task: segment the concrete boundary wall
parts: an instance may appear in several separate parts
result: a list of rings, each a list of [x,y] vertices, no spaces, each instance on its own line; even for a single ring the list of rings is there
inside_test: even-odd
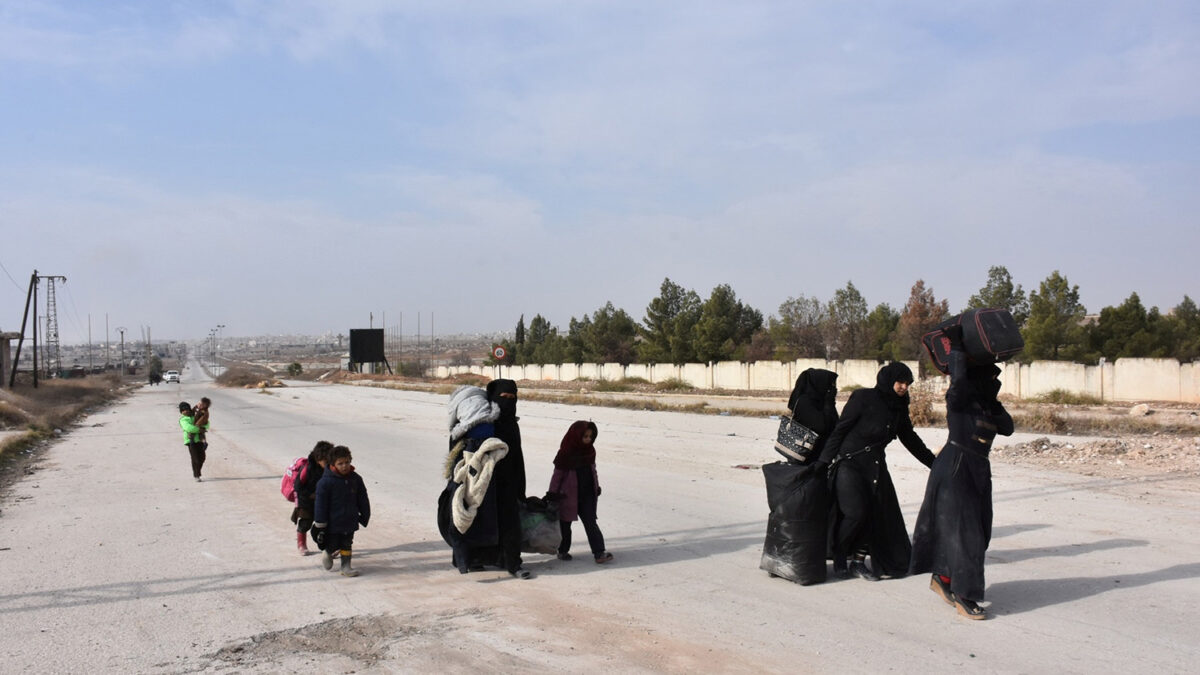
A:
[[[839,373],[838,385],[841,390],[873,386],[880,364],[870,360],[826,361],[821,359],[801,359],[789,362],[762,361],[753,363],[731,362],[677,364],[573,364],[510,366],[438,366],[433,374],[440,379],[467,372],[493,378],[564,381],[585,380],[618,381],[627,378],[639,378],[656,384],[677,378],[699,389],[716,389],[732,391],[758,390],[790,392],[798,375],[807,368],[823,368]],[[1096,365],[1089,365],[1057,361],[1037,361],[1027,364],[1001,363],[1002,393],[1021,399],[1034,398],[1058,390],[1110,402],[1151,401],[1200,403],[1200,363],[1181,364],[1173,359],[1147,359],[1129,358]],[[932,379],[944,388],[948,378],[939,375]],[[914,373],[918,372],[917,361],[905,361]]]

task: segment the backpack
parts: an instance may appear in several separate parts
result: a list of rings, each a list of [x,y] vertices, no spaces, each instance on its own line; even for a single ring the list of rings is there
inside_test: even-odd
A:
[[[282,495],[290,502],[295,502],[297,498],[295,486],[297,482],[302,482],[307,473],[308,457],[298,457],[293,462],[285,471],[282,478],[280,487]]]

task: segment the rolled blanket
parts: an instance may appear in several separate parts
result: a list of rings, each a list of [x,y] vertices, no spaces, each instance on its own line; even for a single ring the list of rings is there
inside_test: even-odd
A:
[[[452,394],[447,407],[448,417],[448,426],[451,442],[456,441],[467,433],[470,429],[483,422],[494,422],[500,415],[499,405],[488,400],[486,391],[478,386],[464,385],[455,390]]]
[[[461,533],[466,533],[474,521],[477,511],[485,496],[497,462],[508,454],[508,445],[496,438],[487,438],[476,451],[465,451],[454,469],[453,476],[454,482],[459,484],[454,494],[452,514],[455,528]]]

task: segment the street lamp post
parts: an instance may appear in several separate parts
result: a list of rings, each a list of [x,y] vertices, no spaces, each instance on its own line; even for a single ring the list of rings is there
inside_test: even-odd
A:
[[[217,348],[214,357],[214,372],[218,364],[217,357],[219,357],[219,349],[223,330],[226,326],[223,324],[219,324],[217,327]]]
[[[216,329],[214,328],[209,331],[208,345],[210,352],[210,364],[212,367],[213,375],[215,378],[215,341]]]

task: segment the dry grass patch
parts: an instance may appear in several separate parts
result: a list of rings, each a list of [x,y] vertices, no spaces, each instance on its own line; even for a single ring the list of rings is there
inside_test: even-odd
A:
[[[239,366],[226,369],[215,381],[219,386],[241,388],[258,386],[260,382],[272,379],[274,374],[270,369],[251,366]]]
[[[1018,430],[1052,434],[1063,434],[1073,431],[1066,418],[1050,407],[1039,406],[1029,411],[1011,413],[1015,426]]]
[[[913,425],[919,427],[937,427],[945,424],[945,415],[938,405],[944,401],[944,395],[932,380],[922,380],[910,386],[909,393],[910,399],[909,412]]]
[[[1056,389],[1028,400],[1032,402],[1067,405],[1103,405],[1103,401],[1097,397],[1088,395],[1072,393],[1061,389]]]
[[[654,385],[655,390],[663,392],[676,392],[693,390],[694,388],[692,384],[680,378],[670,378],[659,382]]]
[[[53,379],[40,383],[38,387],[22,386],[14,390],[0,390],[0,429],[26,431],[26,433],[9,439],[0,446],[0,455],[22,451],[43,440],[52,437],[60,430],[91,409],[105,405],[125,395],[128,391],[122,384],[118,376],[111,374],[77,379]]]

